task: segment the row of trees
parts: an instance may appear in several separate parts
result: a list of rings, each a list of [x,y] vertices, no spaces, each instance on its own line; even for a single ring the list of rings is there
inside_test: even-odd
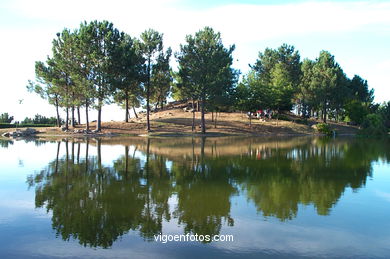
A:
[[[46,117],[42,115],[36,114],[33,118],[29,118],[27,117],[22,121],[21,122],[17,121],[14,120],[14,117],[7,113],[4,113],[0,114],[0,123],[4,123],[9,124],[13,122],[17,124],[21,123],[22,124],[40,124],[55,125],[57,121],[58,120],[54,117]]]
[[[301,61],[299,52],[292,46],[284,44],[277,49],[267,49],[259,53],[259,57],[249,72],[238,86],[236,93],[238,108],[252,110],[260,107],[273,109],[279,111],[290,111],[293,107],[297,107],[297,113],[303,117],[308,118],[314,116],[321,117],[325,123],[328,117],[339,121],[347,117],[357,123],[361,123],[362,115],[366,115],[369,111],[375,109],[373,103],[374,91],[369,89],[367,81],[356,75],[350,80],[346,75],[331,53],[322,50],[316,60],[305,59]]]
[[[42,115],[36,114],[35,116],[31,118],[27,117],[20,123],[25,124],[42,124],[51,125],[55,125],[57,121],[56,118],[57,117],[47,117]],[[63,121],[59,121],[62,123],[63,123]]]
[[[114,101],[122,106],[126,112],[126,123],[129,116],[129,106],[137,107],[146,101],[147,130],[150,130],[149,114],[151,103],[162,108],[168,96],[172,93],[172,97],[177,100],[191,101],[200,105],[202,134],[206,129],[204,115],[206,111],[252,111],[268,108],[278,112],[291,110],[295,108],[300,116],[307,118],[314,116],[321,119],[349,120],[361,125],[367,115],[378,111],[379,107],[373,103],[374,92],[368,88],[367,81],[356,74],[352,79],[348,78],[332,54],[323,50],[315,60],[306,59],[302,61],[299,52],[292,46],[285,44],[276,49],[266,48],[264,52],[260,52],[257,61],[250,66],[250,70],[238,84],[239,71],[232,68],[234,45],[227,48],[223,45],[220,33],[216,32],[210,27],[206,27],[193,35],[187,35],[185,44],[180,45],[180,49],[175,55],[178,65],[178,72],[173,72],[169,64],[172,53],[170,48],[164,51],[162,34],[150,29],[141,34],[140,39],[133,38],[113,27],[112,23],[95,21],[88,24],[84,21],[78,30],[71,31],[65,28],[53,42],[53,56],[48,58],[46,62],[36,62],[36,72],[38,83],[30,81],[28,88],[38,93],[56,106],[58,122],[60,121],[58,110],[62,106],[66,111],[66,129],[70,110],[72,125],[75,120],[75,110],[80,121],[80,107],[85,107],[88,128],[88,108],[98,109],[97,131],[101,129],[101,113],[103,105]]]
[[[84,107],[86,111],[86,127],[89,131],[88,109],[95,108],[98,112],[96,131],[101,130],[101,113],[103,105],[114,101],[124,107],[126,114],[126,123],[129,116],[129,106],[138,107],[144,99],[146,103],[147,130],[150,130],[149,116],[151,103],[162,108],[170,92],[174,75],[175,81],[176,95],[183,99],[189,99],[200,102],[202,115],[202,132],[205,132],[205,119],[206,103],[216,99],[220,105],[226,105],[229,96],[233,93],[238,77],[238,71],[231,69],[234,46],[227,48],[223,46],[220,33],[215,33],[212,28],[207,27],[195,34],[186,38],[187,44],[180,46],[180,50],[176,55],[180,71],[173,73],[169,64],[172,53],[171,49],[164,50],[162,34],[150,29],[142,33],[140,39],[133,38],[113,27],[112,23],[94,21],[89,24],[85,22],[81,24],[79,29],[72,31],[65,29],[53,40],[52,57],[48,57],[46,62],[37,61],[35,67],[37,82],[29,81],[28,88],[31,92],[36,92],[56,107],[58,124],[60,126],[59,108],[64,108],[66,112],[65,126],[67,130],[69,118],[74,127],[76,111],[80,123],[80,108]]]
[[[10,123],[14,120],[14,116],[9,115],[11,114],[6,113],[2,113],[0,116],[0,123]]]
[[[146,98],[148,115],[150,110],[150,101],[162,105],[166,98],[170,88],[171,78],[169,62],[172,53],[170,48],[164,51],[163,42],[163,35],[153,30],[148,30],[142,33],[140,39],[133,38],[115,28],[112,23],[106,21],[100,22],[94,21],[89,23],[83,22],[79,28],[73,31],[66,29],[57,34],[57,38],[53,40],[52,49],[52,56],[47,58],[46,62],[36,61],[35,68],[37,82],[29,81],[27,88],[31,91],[37,93],[56,107],[57,115],[57,123],[60,127],[59,108],[64,108],[66,112],[65,129],[69,128],[68,121],[74,126],[76,119],[76,112],[80,123],[80,108],[85,108],[86,116],[86,129],[89,130],[89,109],[94,107],[98,112],[96,131],[101,131],[101,115],[103,106],[114,101],[123,106],[126,112],[126,121],[128,121],[130,106],[139,106],[142,97]],[[149,116],[146,125],[150,130]]]

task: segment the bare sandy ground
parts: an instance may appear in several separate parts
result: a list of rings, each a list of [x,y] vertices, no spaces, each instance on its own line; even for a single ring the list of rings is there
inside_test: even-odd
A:
[[[315,135],[319,133],[310,126],[318,122],[314,120],[309,120],[308,125],[293,122],[299,118],[292,115],[289,116],[291,121],[286,121],[273,119],[265,121],[261,121],[258,119],[252,119],[252,126],[249,125],[249,120],[245,113],[218,113],[216,123],[212,119],[212,113],[206,113],[206,129],[207,135],[215,136],[238,135],[275,135],[279,136],[290,135]],[[176,136],[197,135],[201,134],[200,121],[200,112],[195,112],[195,122],[196,128],[193,133],[191,129],[192,121],[192,113],[183,111],[182,109],[172,109],[151,113],[151,132],[146,132],[146,117],[145,113],[139,114],[139,118],[132,118],[128,123],[118,121],[102,122],[102,135],[142,135],[146,134],[160,136]],[[83,135],[73,131],[85,128],[85,125],[78,125],[74,128],[70,128],[70,132],[63,132],[58,128],[54,127],[48,128],[35,128],[39,131],[41,136],[56,136]],[[332,128],[336,130],[340,135],[355,135],[359,128],[355,127],[333,122],[329,122]],[[90,124],[91,129],[96,128],[96,121]],[[0,129],[1,133],[15,129]]]

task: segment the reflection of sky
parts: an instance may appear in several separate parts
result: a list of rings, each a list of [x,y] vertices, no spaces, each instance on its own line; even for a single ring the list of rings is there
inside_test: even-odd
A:
[[[390,174],[388,164],[373,162],[373,178],[367,178],[366,186],[354,191],[350,188],[346,188],[343,195],[327,216],[318,216],[313,205],[299,205],[297,217],[289,221],[282,222],[272,217],[265,218],[258,212],[252,201],[248,200],[244,192],[231,197],[231,208],[230,215],[234,220],[233,228],[224,223],[221,234],[234,234],[234,242],[205,244],[172,242],[165,244],[154,242],[144,242],[135,231],[126,234],[109,249],[93,249],[81,247],[76,239],[66,242],[56,237],[51,227],[51,213],[47,214],[45,209],[35,209],[34,189],[28,190],[26,179],[28,175],[37,172],[55,158],[57,149],[56,143],[37,146],[33,143],[16,142],[7,149],[0,147],[0,257],[27,257],[25,255],[43,257],[63,257],[64,255],[72,257],[131,258],[162,258],[185,257],[191,258],[204,256],[217,258],[220,254],[231,257],[251,256],[255,258],[261,256],[300,257],[304,256],[313,257],[380,257],[384,258],[390,254]],[[104,165],[110,166],[114,160],[124,155],[124,146],[102,146],[102,160]],[[163,234],[183,234],[183,226],[178,224],[177,218],[172,217],[170,222],[163,221]],[[174,211],[178,203],[176,195],[172,195],[169,200],[170,212]],[[136,151],[134,156],[145,162],[145,156],[143,152]],[[89,146],[89,155],[97,155],[96,146]],[[65,146],[61,143],[60,157],[65,154]],[[80,151],[82,158],[85,153],[85,145],[82,143]],[[133,155],[135,149],[130,145],[129,156]],[[167,162],[166,166],[170,168],[172,162]],[[74,151],[77,153],[77,144]]]

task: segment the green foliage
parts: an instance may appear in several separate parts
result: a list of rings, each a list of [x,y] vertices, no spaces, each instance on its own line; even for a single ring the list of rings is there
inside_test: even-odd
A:
[[[211,103],[215,101],[217,96],[227,96],[233,93],[234,86],[237,79],[237,72],[231,68],[233,60],[232,56],[235,46],[231,46],[227,49],[223,45],[220,33],[216,33],[211,27],[207,27],[199,31],[194,35],[187,35],[186,40],[186,44],[180,46],[180,50],[176,55],[179,66],[180,87],[187,89],[181,93],[188,94],[189,99],[201,100],[202,110],[202,132],[205,133],[205,124],[204,115],[206,103]]]
[[[294,46],[284,44],[277,49],[272,49],[266,48],[264,53],[259,52],[259,57],[252,69],[251,73],[255,73],[257,82],[257,84],[262,86],[261,90],[263,97],[263,103],[267,102],[267,104],[262,106],[264,108],[271,108],[277,110],[284,110],[289,111],[292,107],[292,103],[295,94],[298,90],[298,86],[300,81],[301,71],[301,65],[299,52],[295,50]]]
[[[262,84],[258,78],[256,73],[252,71],[245,77],[243,79],[236,89],[235,94],[235,105],[236,109],[243,111],[247,111],[254,112],[259,109],[269,107],[270,103],[268,97],[267,99],[268,93],[268,88]]]
[[[349,119],[354,122],[360,125],[369,112],[366,106],[362,103],[356,100],[354,100],[345,105],[345,112]]]
[[[114,79],[114,101],[119,105],[125,109],[126,123],[128,120],[128,114],[129,106],[139,107],[142,94],[142,83],[144,80],[145,61],[140,50],[140,45],[137,39],[133,39],[128,35],[122,35],[120,45],[116,51],[114,66],[115,66],[113,75]]]
[[[51,127],[56,125],[54,124],[34,124],[24,123],[15,125],[15,124],[4,123],[0,123],[0,128],[12,128],[19,127],[17,128],[28,127]]]
[[[21,123],[22,124],[42,124],[55,125],[57,121],[58,120],[54,117],[50,117],[50,118],[37,114],[36,114],[34,118],[30,118],[26,117]]]
[[[170,48],[166,56],[164,56],[163,51],[163,34],[151,29],[145,31],[141,34],[140,49],[146,61],[146,81],[144,85],[144,94],[146,101],[147,123],[147,130],[150,130],[149,111],[150,113],[150,102],[152,87],[151,82],[153,73],[157,75],[154,70],[157,68],[158,61],[160,58],[160,69],[161,67],[166,68],[161,63],[166,63],[166,58],[169,64],[170,52]],[[156,83],[157,78],[155,77],[154,83]]]
[[[9,115],[8,113],[2,113],[0,116],[0,123],[11,123],[14,119],[14,117]]]
[[[390,127],[390,101],[386,103],[384,103],[381,105],[380,106],[378,112],[382,118],[384,125],[389,131]]]
[[[172,52],[171,48],[168,48],[166,52],[161,52],[159,56],[152,72],[151,79],[151,86],[153,90],[151,97],[151,102],[155,103],[157,107],[160,104],[161,109],[162,108],[171,90],[171,82],[173,81],[172,72],[169,63]]]
[[[308,117],[309,117],[310,110],[316,105],[315,100],[315,92],[313,89],[312,85],[313,71],[314,61],[313,61],[309,59],[304,59],[301,66],[301,73],[302,73],[299,85],[298,86],[298,90],[296,94],[297,102],[298,105],[300,105],[300,111],[303,117],[307,118]]]
[[[318,123],[317,125],[316,123],[316,128],[320,134],[321,133],[324,134],[328,136],[332,135],[332,131],[329,124],[325,123]]]
[[[369,136],[374,136],[387,135],[389,130],[385,127],[383,119],[379,114],[368,114],[364,119],[362,124],[362,128],[359,133],[359,134]]]
[[[205,130],[204,113],[206,109],[210,111],[229,111],[233,110],[252,111],[269,108],[275,111],[290,111],[295,105],[300,115],[304,118],[321,115],[324,121],[328,118],[339,120],[346,118],[360,125],[367,115],[373,113],[379,114],[388,129],[390,125],[389,104],[381,106],[373,103],[374,91],[368,87],[368,82],[356,74],[351,80],[345,74],[331,53],[323,50],[315,60],[306,59],[301,62],[299,53],[293,46],[285,44],[276,49],[267,48],[258,54],[258,58],[247,75],[243,76],[242,80],[237,86],[238,72],[232,68],[234,45],[225,48],[222,42],[221,35],[210,27],[206,27],[193,35],[186,35],[186,42],[175,55],[179,66],[177,73],[170,69],[171,48],[164,50],[162,33],[150,29],[143,32],[139,40],[119,31],[108,21],[81,22],[79,29],[63,29],[52,42],[52,55],[44,62],[39,61],[35,63],[36,82],[29,80],[27,90],[36,93],[56,107],[58,127],[60,125],[59,108],[66,110],[66,128],[69,120],[69,109],[85,107],[87,118],[90,107],[98,110],[97,130],[100,128],[102,106],[114,101],[126,110],[127,121],[129,107],[139,107],[146,98],[148,130],[150,128],[149,117],[150,103],[162,108],[169,95],[176,100],[188,100],[198,102],[202,108],[202,130]]]
[[[374,91],[373,89],[369,90],[367,80],[362,79],[360,76],[356,75],[350,81],[349,85],[350,93],[350,97],[351,99],[359,101],[363,103],[369,103],[373,102],[374,96]]]
[[[292,119],[288,116],[285,114],[280,114],[276,116],[278,117],[277,118],[280,120],[288,121],[292,121]]]
[[[6,123],[0,123],[0,128],[15,128],[15,125],[14,124]]]
[[[308,124],[308,120],[305,118],[303,119],[296,119],[295,122],[299,124],[302,124],[307,125]]]

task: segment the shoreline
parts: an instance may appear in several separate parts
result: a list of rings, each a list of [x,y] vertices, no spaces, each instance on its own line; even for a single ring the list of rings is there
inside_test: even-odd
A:
[[[38,132],[40,133],[31,136],[25,137],[18,137],[14,138],[10,137],[9,138],[1,136],[0,135],[0,139],[7,140],[29,139],[33,139],[68,138],[124,138],[128,137],[151,138],[190,138],[215,137],[219,138],[228,137],[249,137],[247,138],[256,137],[321,137],[325,137],[325,134],[317,133],[250,133],[244,133],[240,134],[236,133],[208,132],[204,134],[200,133],[167,132],[145,133],[140,134],[132,133],[123,134],[121,133],[93,133],[89,134],[71,133],[48,134],[45,132]],[[342,133],[335,136],[338,137],[354,137],[358,135],[355,133]],[[0,131],[1,134],[5,132]]]
[[[206,113],[206,133],[202,134],[199,127],[200,123],[199,114],[195,120],[195,131],[192,131],[192,114],[179,109],[170,109],[151,114],[151,131],[146,132],[146,119],[144,115],[137,118],[133,118],[129,122],[117,121],[103,122],[101,132],[97,133],[88,133],[80,132],[80,130],[85,129],[85,125],[81,124],[74,127],[69,127],[69,131],[63,131],[57,127],[49,127],[45,128],[35,127],[31,127],[39,132],[35,136],[44,138],[57,137],[91,138],[102,137],[126,137],[130,136],[145,137],[247,137],[310,136],[325,136],[312,127],[321,121],[308,120],[306,124],[296,122],[300,118],[293,115],[289,115],[289,120],[279,120],[273,119],[265,121],[261,121],[257,119],[252,119],[251,124],[248,118],[241,113],[219,113],[217,123],[213,118],[211,113]],[[358,131],[357,127],[329,121],[330,129],[337,132],[337,136],[352,136],[356,135]],[[15,128],[5,128],[0,130],[0,137],[4,132],[15,131]],[[90,122],[90,129],[95,129],[97,122]],[[17,128],[23,131],[25,128]]]

